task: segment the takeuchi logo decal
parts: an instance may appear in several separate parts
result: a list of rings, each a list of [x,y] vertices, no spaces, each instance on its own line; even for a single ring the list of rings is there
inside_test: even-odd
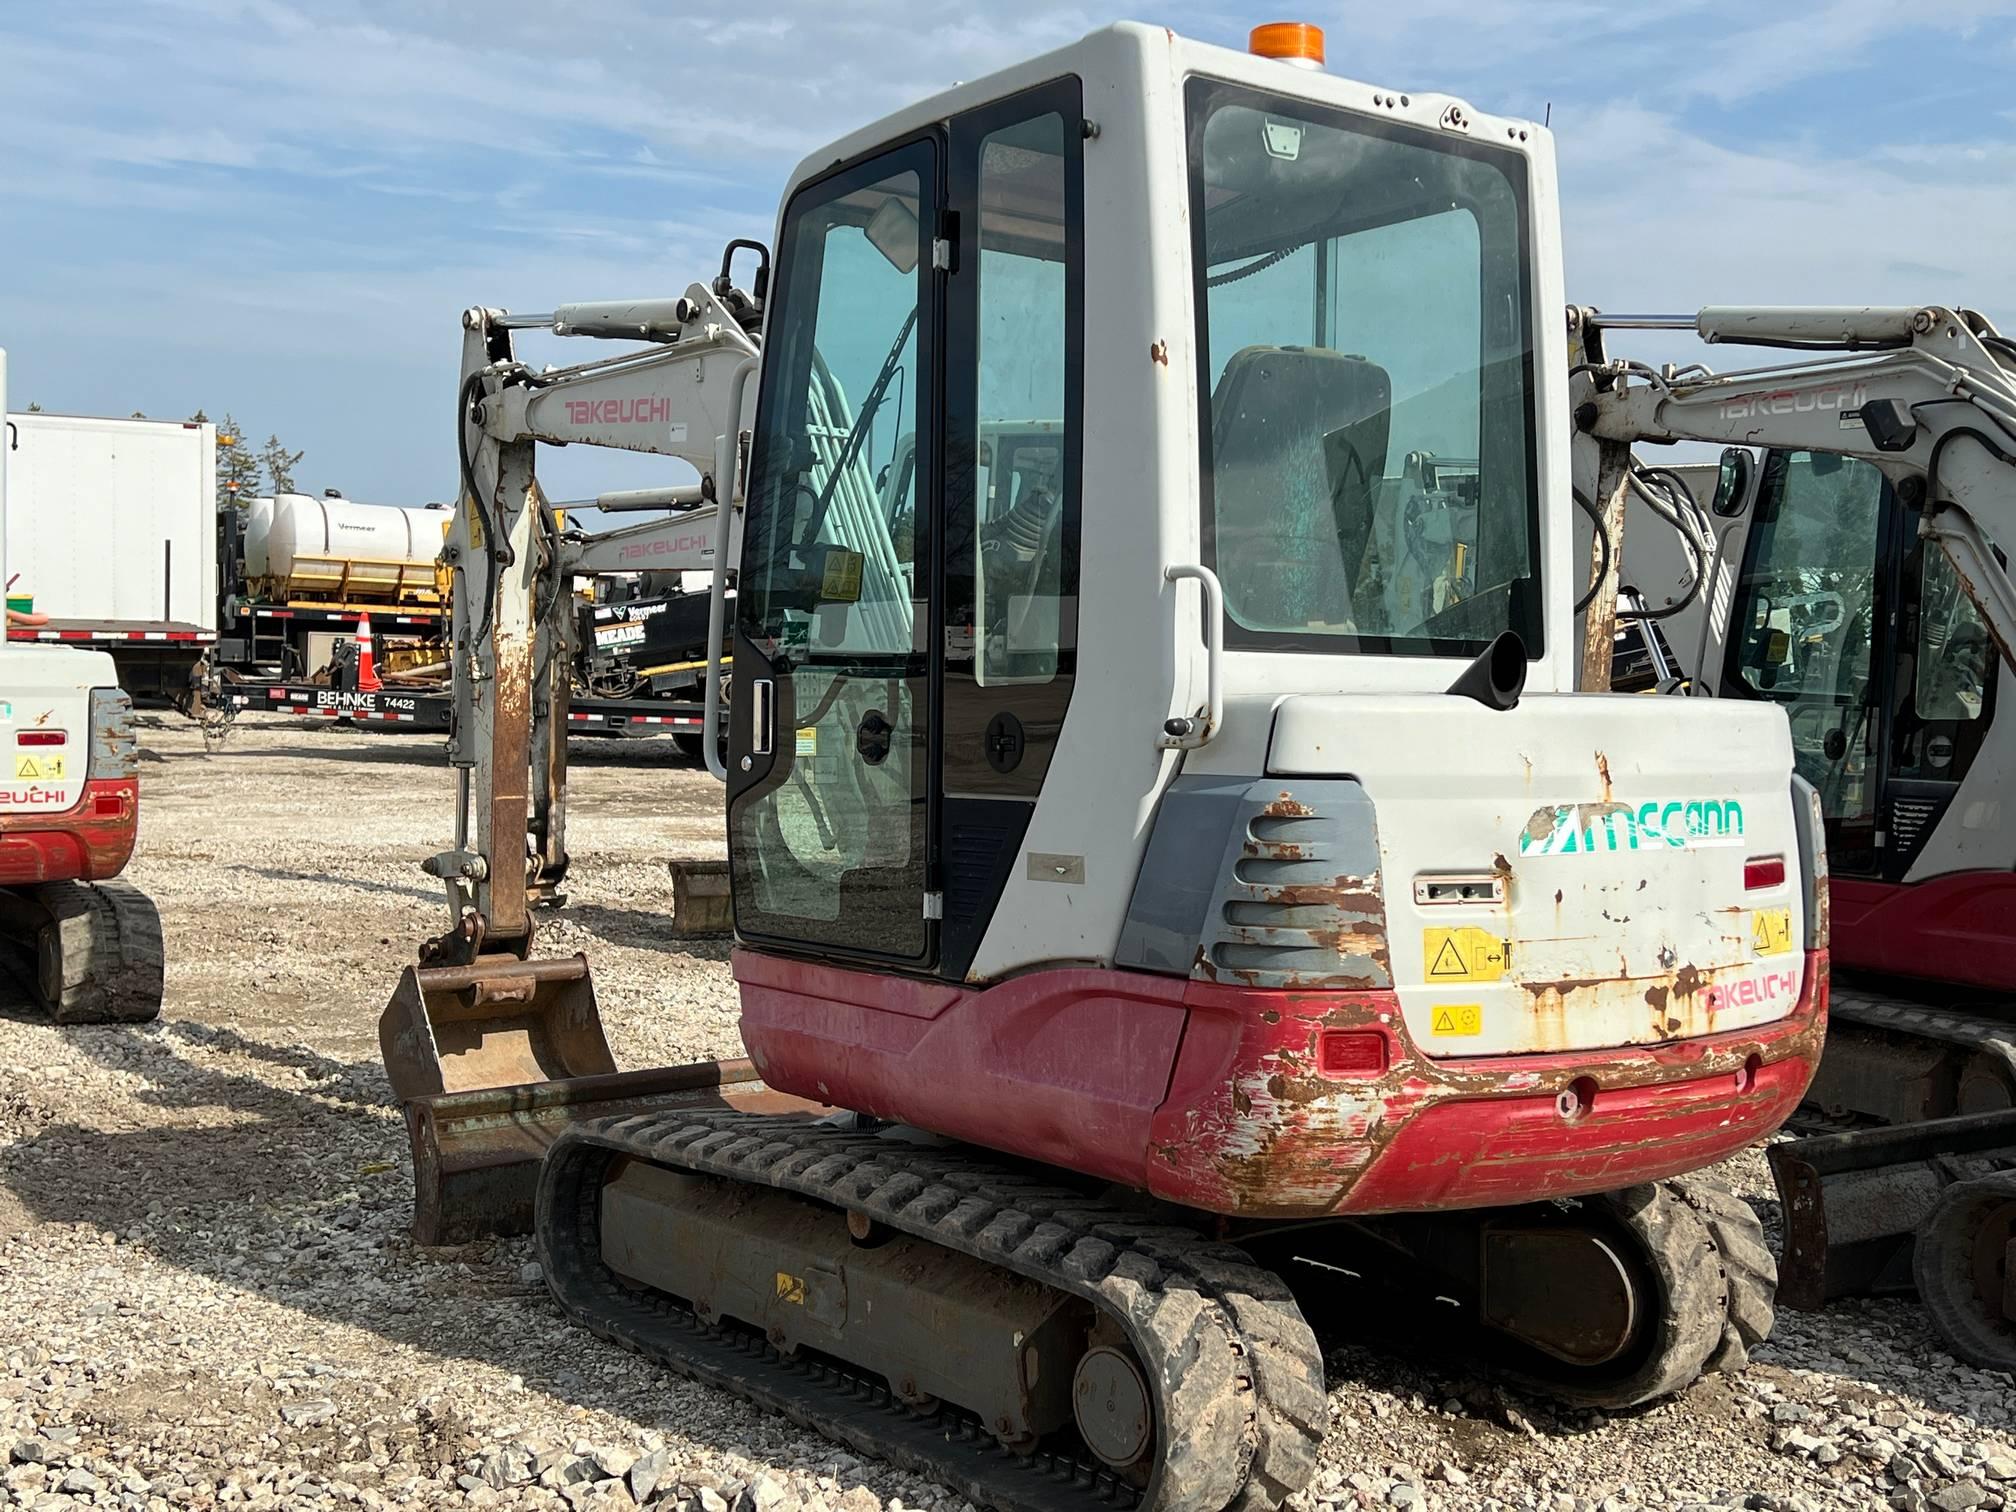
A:
[[[1622,802],[1554,806],[1536,811],[1520,835],[1521,855],[1561,855],[1671,849],[1691,849],[1740,845],[1744,839],[1744,816],[1740,804],[1733,800],[1657,800],[1634,806]]]

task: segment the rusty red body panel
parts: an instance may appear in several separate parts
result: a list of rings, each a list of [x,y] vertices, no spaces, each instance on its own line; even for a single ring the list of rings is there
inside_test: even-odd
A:
[[[1825,1021],[1827,953],[1809,953],[1801,1001],[1787,1018],[1745,1030],[1620,1049],[1432,1061],[1413,1045],[1392,992],[1272,990],[1090,968],[1046,971],[981,989],[900,979],[737,951],[744,1043],[771,1087],[1132,1186],[1185,1205],[1241,1216],[1285,1218],[1501,1205],[1602,1191],[1697,1169],[1773,1132],[1799,1102],[1818,1062]]]
[[[52,881],[98,881],[116,876],[129,860],[138,831],[138,778],[124,777],[87,780],[78,802],[60,813],[16,812],[0,815],[0,887]]]

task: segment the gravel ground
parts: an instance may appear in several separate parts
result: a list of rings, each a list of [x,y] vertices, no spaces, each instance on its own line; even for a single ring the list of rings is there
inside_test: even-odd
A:
[[[564,1324],[544,1292],[526,1240],[422,1251],[406,1239],[411,1192],[402,1129],[376,1058],[375,1019],[415,942],[443,921],[440,899],[416,863],[445,842],[449,785],[435,741],[248,723],[215,753],[188,726],[162,721],[143,731],[144,829],[130,877],[158,900],[169,937],[169,999],[157,1025],[55,1032],[18,1005],[0,1005],[0,1506],[166,1508],[367,1506],[663,1507],[669,1512],[967,1512],[960,1498],[645,1365]],[[1626,1415],[1563,1413],[1466,1374],[1333,1341],[1329,1355],[1332,1427],[1306,1507],[1621,1508],[1710,1504],[1775,1508],[2016,1506],[2011,1378],[1956,1365],[1910,1303],[1882,1301],[1787,1317],[1747,1374],[1704,1381],[1681,1399]],[[545,926],[545,948],[589,951],[618,1060],[633,1067],[737,1052],[726,950],[669,939],[667,857],[722,854],[713,784],[661,743],[575,745],[571,905]],[[1775,1220],[1762,1160],[1751,1154],[1727,1173]]]

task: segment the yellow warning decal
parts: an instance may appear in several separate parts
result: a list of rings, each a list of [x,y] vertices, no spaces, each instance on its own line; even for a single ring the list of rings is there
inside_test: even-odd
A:
[[[864,554],[843,548],[835,547],[828,550],[823,563],[819,601],[851,603],[860,600]]]
[[[1510,943],[1479,927],[1429,928],[1423,932],[1424,969],[1428,982],[1493,982],[1503,978],[1509,966]]]
[[[16,755],[15,766],[16,779],[61,780],[65,774],[65,758],[59,754],[36,756],[24,753]]]
[[[806,1284],[803,1278],[793,1276],[788,1273],[780,1271],[775,1274],[776,1297],[783,1302],[803,1306],[806,1300]]]
[[[1755,910],[1752,917],[1752,944],[1754,953],[1763,956],[1789,953],[1792,949],[1789,908]]]
[[[1438,1005],[1433,1011],[1431,1031],[1434,1036],[1475,1036],[1482,1033],[1482,1006],[1474,1004]]]
[[[816,726],[797,729],[795,740],[795,755],[802,757],[813,757],[817,755],[818,741],[818,732]]]

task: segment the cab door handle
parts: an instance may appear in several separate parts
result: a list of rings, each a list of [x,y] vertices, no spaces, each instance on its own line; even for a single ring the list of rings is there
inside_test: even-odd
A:
[[[751,754],[757,756],[769,756],[773,753],[775,720],[774,701],[774,683],[770,678],[753,680],[751,687]]]

